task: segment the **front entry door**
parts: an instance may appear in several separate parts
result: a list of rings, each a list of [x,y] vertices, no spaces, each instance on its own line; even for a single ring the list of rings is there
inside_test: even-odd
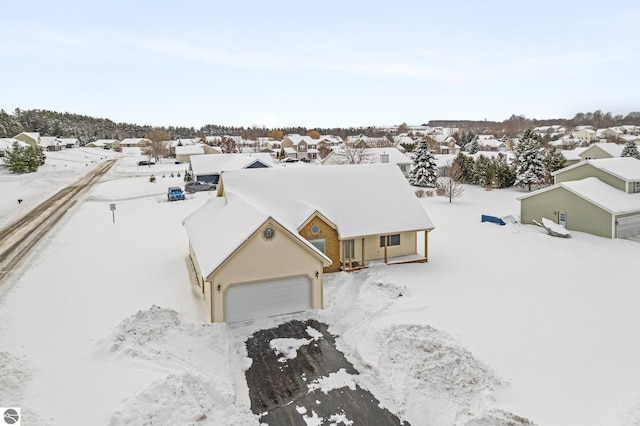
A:
[[[566,228],[567,214],[566,212],[559,212],[558,215],[558,223],[565,228]]]

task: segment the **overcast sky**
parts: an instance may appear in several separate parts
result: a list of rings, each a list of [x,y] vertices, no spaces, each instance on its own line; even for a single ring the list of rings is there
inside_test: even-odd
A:
[[[77,113],[137,124],[191,126],[200,127],[206,124],[326,127],[375,126],[424,123],[433,119],[482,119],[503,121],[513,114],[536,118],[572,118],[576,113],[598,110],[621,114],[640,110],[640,4],[637,0],[581,1],[404,1],[382,2],[314,1],[141,1],[40,0],[4,2],[0,47],[0,107],[6,110],[38,108]]]

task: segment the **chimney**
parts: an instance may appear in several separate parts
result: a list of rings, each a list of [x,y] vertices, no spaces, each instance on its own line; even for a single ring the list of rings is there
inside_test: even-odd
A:
[[[383,163],[389,163],[389,154],[383,153],[380,156],[380,162]]]

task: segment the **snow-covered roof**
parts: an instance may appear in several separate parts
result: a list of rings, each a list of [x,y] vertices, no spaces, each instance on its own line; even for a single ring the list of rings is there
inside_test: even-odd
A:
[[[202,274],[206,277],[216,270],[233,252],[269,219],[270,215],[249,201],[228,193],[225,197],[216,197],[209,200],[199,209],[186,218],[183,223],[186,229],[192,247],[197,257]],[[286,228],[290,233],[324,261],[328,266],[332,263],[330,259],[297,233],[296,229]]]
[[[556,171],[551,174],[554,175],[564,171],[571,170],[584,165],[589,164],[597,168],[628,182],[640,181],[640,160],[632,157],[613,157],[615,158],[593,159],[584,161]]]
[[[16,138],[21,135],[24,135],[30,138],[35,141],[38,141],[40,137],[40,136],[39,132],[21,132],[21,133],[17,135],[13,138]]]
[[[78,144],[79,142],[80,141],[76,138],[57,138],[59,139],[57,140],[66,145],[73,144]]]
[[[301,142],[304,142],[308,144],[317,144],[318,140],[314,139],[309,136],[302,136],[298,134],[289,134],[285,136],[283,140],[285,139],[289,139],[295,147],[296,146]]]
[[[595,146],[599,148],[613,157],[620,157],[622,153],[624,146],[614,143],[603,142],[599,142],[591,145],[588,149]]]
[[[175,146],[175,154],[178,155],[199,155],[204,154],[204,149],[202,145],[184,145],[180,146]]]
[[[411,164],[412,160],[397,148],[393,147],[387,147],[383,148],[366,148],[359,152],[357,156],[361,156],[361,164],[375,164],[382,163],[383,155],[388,155],[388,163],[393,164]],[[331,165],[347,163],[347,156],[345,153],[345,148],[343,147],[334,147],[329,155],[322,160],[323,164]]]
[[[268,167],[272,167],[273,163],[271,155],[267,153],[253,153],[251,154],[214,154],[196,155],[190,159],[191,164],[191,168],[196,175],[219,173],[224,171],[244,169],[257,161],[259,161]]]
[[[567,161],[581,161],[582,159],[579,155],[579,153],[576,148],[572,150],[561,150],[562,155],[564,156]]]
[[[336,225],[341,239],[434,228],[433,224],[398,167],[392,164],[370,165],[361,165],[263,169],[256,171],[237,170],[226,172],[221,176],[225,194],[235,194],[252,202],[282,224],[292,229],[297,229],[317,210]],[[356,193],[340,190],[346,184],[358,189]]]
[[[0,138],[0,151],[5,151],[10,150],[13,146],[13,144],[17,142],[19,146],[24,147],[30,146],[26,143],[18,140],[14,138]]]
[[[97,140],[93,142],[93,143],[105,145],[106,144],[116,144],[120,142],[116,139],[97,139]]]
[[[39,141],[39,145],[44,147],[55,146],[59,146],[63,145],[63,143],[59,141],[56,137],[46,136],[42,136]]]
[[[149,140],[145,138],[126,138],[121,141],[122,146],[123,145],[139,145],[144,142],[149,142]]]
[[[640,193],[628,194],[622,191],[618,190],[594,177],[591,177],[580,180],[563,182],[518,198],[520,200],[561,187],[594,204],[614,215],[629,213],[640,212]]]

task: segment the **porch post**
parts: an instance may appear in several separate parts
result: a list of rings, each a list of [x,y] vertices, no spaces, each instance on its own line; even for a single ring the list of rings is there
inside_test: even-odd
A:
[[[388,257],[387,246],[387,237],[383,235],[384,247],[384,263],[387,264]]]
[[[344,270],[345,266],[345,254],[344,241],[340,241],[339,247],[340,249],[340,264],[341,262],[340,269],[343,270]]]
[[[361,241],[361,267],[363,267],[365,266],[364,261],[365,263],[365,241],[364,236]]]
[[[428,236],[429,232],[430,231],[426,230],[424,232],[424,246],[425,260],[428,261]]]

